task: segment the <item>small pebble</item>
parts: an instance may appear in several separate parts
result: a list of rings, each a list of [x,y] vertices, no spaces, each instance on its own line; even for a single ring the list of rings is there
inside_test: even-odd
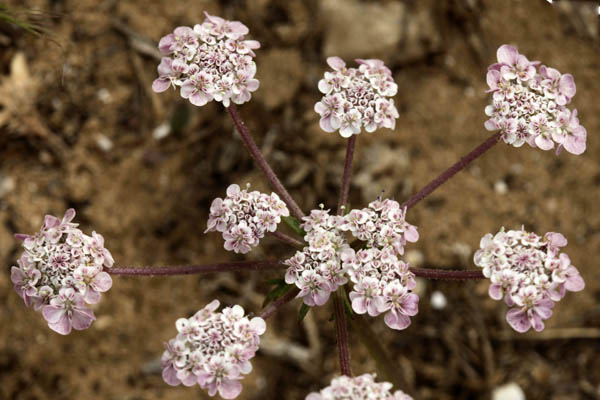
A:
[[[431,296],[430,302],[432,307],[437,310],[441,310],[447,307],[447,299],[445,295],[440,291],[434,291]]]
[[[525,395],[523,391],[518,384],[513,382],[500,386],[494,389],[492,395],[492,400],[524,400],[526,399]]]

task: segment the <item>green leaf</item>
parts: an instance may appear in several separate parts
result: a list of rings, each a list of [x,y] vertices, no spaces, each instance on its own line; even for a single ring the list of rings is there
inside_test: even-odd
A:
[[[299,322],[303,321],[303,320],[309,311],[312,308],[303,303],[299,310],[298,321]]]
[[[285,217],[281,217],[284,222],[287,225],[297,234],[303,237],[306,235],[306,232],[301,228],[300,223],[295,217],[289,216],[283,216]]]
[[[263,303],[263,307],[264,307],[271,302],[276,300],[285,295],[292,286],[285,283],[285,281],[281,279],[274,279],[270,281],[272,281],[275,286],[271,291],[267,294]]]

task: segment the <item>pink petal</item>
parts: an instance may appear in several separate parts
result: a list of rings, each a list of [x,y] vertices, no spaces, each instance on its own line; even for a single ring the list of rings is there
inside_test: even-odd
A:
[[[55,323],[61,319],[66,313],[65,309],[62,307],[52,305],[48,305],[43,308],[42,313],[43,317],[50,323]]]
[[[510,65],[514,64],[517,60],[519,54],[517,50],[514,46],[506,45],[502,45],[497,51],[497,58],[500,63],[508,64]]]
[[[409,317],[403,314],[397,312],[393,310],[391,310],[385,314],[384,319],[387,326],[393,329],[400,330],[406,329],[411,323],[411,321]]]
[[[367,312],[366,301],[364,297],[360,296],[355,298],[352,301],[352,309],[358,314],[363,314]]]
[[[25,276],[24,272],[19,268],[14,266],[11,269],[11,280],[14,285],[19,285],[19,286],[23,285]]]
[[[506,319],[509,324],[512,328],[518,332],[523,333],[528,331],[531,327],[531,323],[525,312],[518,308],[514,308],[507,311]]]
[[[567,271],[568,276],[565,284],[565,288],[570,291],[575,292],[583,290],[585,287],[585,283],[578,271],[575,267],[571,266]]]
[[[232,399],[236,397],[241,393],[242,389],[242,384],[237,380],[229,380],[225,379],[227,380],[222,381],[218,388],[219,394],[222,398],[227,399]]]
[[[176,371],[171,363],[167,366],[167,367],[163,369],[162,373],[162,377],[164,381],[168,384],[172,386],[178,386],[182,382],[177,378]]]
[[[79,330],[83,330],[89,328],[92,322],[96,319],[92,310],[88,308],[73,308],[72,313],[72,324],[74,329]]]
[[[155,79],[152,84],[152,90],[156,93],[160,93],[165,91],[170,87],[171,83],[170,79],[167,77],[160,77],[156,79]]]
[[[491,284],[488,291],[490,297],[495,300],[501,300],[503,296],[502,286],[498,284]]]
[[[576,92],[576,85],[575,85],[573,76],[570,74],[565,74],[560,77],[559,84],[559,91],[564,95],[570,98],[574,96]]]
[[[328,57],[327,59],[327,63],[332,69],[336,70],[340,70],[344,68],[346,64],[345,63],[340,57],[335,56],[333,57]]]
[[[112,280],[111,276],[107,273],[103,271],[102,271],[95,276],[91,284],[91,285],[96,291],[101,292],[105,292],[109,290],[111,288],[112,284]]]

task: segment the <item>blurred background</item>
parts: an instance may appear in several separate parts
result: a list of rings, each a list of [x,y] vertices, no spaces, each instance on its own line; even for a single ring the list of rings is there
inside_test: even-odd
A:
[[[396,128],[358,136],[350,199],[353,206],[362,207],[383,191],[401,202],[485,139],[486,69],[500,44],[513,44],[529,58],[574,75],[578,91],[572,103],[588,133],[588,149],[581,157],[500,144],[409,212],[408,221],[418,226],[422,239],[407,247],[406,258],[415,266],[473,268],[472,255],[484,233],[522,226],[535,232],[560,231],[570,240],[566,250],[588,284],[584,292],[568,294],[556,307],[543,333],[518,335],[504,321],[506,306],[487,297],[488,282],[419,282],[420,311],[406,331],[388,330],[381,318],[369,320],[371,331],[387,352],[393,374],[379,370],[354,329],[350,333],[354,374],[376,372],[417,399],[488,399],[505,384],[518,385],[528,399],[600,399],[600,269],[600,178],[599,151],[600,40],[596,2],[464,0],[435,1],[286,0],[168,1],[25,0],[3,3],[25,23],[20,27],[0,20],[0,359],[0,399],[203,399],[209,396],[198,388],[170,387],[161,380],[159,360],[164,342],[175,335],[175,319],[190,315],[216,297],[225,305],[239,303],[248,311],[260,311],[269,280],[283,273],[245,273],[163,278],[114,278],[113,287],[94,309],[98,318],[90,329],[63,337],[50,330],[40,314],[26,308],[11,286],[10,271],[21,251],[13,233],[34,233],[47,213],[62,216],[66,208],[75,207],[84,232],[99,231],[120,266],[168,265],[288,257],[293,252],[270,237],[245,258],[225,252],[220,234],[204,234],[209,204],[232,183],[251,183],[254,189],[270,190],[245,150],[220,102],[197,109],[172,90],[158,96],[150,90],[159,60],[155,43],[177,26],[202,22],[204,12],[243,22],[262,45],[257,54],[259,89],[239,110],[266,157],[302,208],[335,207],[347,142],[336,133],[321,132],[313,105],[321,98],[316,85],[326,68],[325,57],[380,58],[392,69],[400,90],[395,100],[400,113]],[[339,372],[330,304],[310,312],[302,324],[297,322],[298,300],[284,307],[270,322],[251,374],[244,378],[241,399],[299,399],[327,384]]]

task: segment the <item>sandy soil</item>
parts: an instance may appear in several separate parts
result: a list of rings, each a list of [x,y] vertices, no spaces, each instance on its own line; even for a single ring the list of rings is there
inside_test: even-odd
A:
[[[173,93],[157,95],[150,91],[158,60],[142,45],[151,44],[178,25],[192,25],[202,20],[203,11],[244,22],[261,45],[257,58],[261,89],[240,110],[260,146],[303,209],[335,206],[346,142],[338,135],[321,132],[313,106],[319,97],[316,84],[325,69],[325,57],[338,54],[348,58],[379,57],[391,66],[400,89],[396,99],[401,114],[395,130],[359,135],[351,197],[352,205],[363,206],[382,191],[402,201],[485,139],[485,73],[499,45],[511,42],[523,53],[574,76],[579,90],[572,104],[588,132],[588,151],[581,156],[499,145],[409,212],[409,221],[418,225],[422,238],[408,249],[410,259],[421,266],[473,268],[471,258],[482,234],[523,225],[536,232],[559,231],[570,239],[566,250],[588,284],[584,292],[569,295],[557,305],[543,335],[515,335],[504,321],[505,306],[487,297],[487,283],[422,282],[420,311],[407,331],[391,332],[380,318],[370,324],[394,364],[394,382],[417,399],[488,399],[493,389],[508,382],[518,383],[530,399],[600,399],[600,273],[596,265],[600,247],[600,200],[599,129],[600,59],[597,20],[575,7],[559,8],[541,0],[503,1],[490,0],[406,1],[311,0],[302,2],[268,0],[190,1],[28,1],[12,3],[48,12],[42,18],[49,34],[40,38],[0,23],[0,126],[0,310],[0,399],[196,399],[209,397],[198,388],[170,387],[161,380],[158,362],[165,341],[175,334],[174,320],[197,311],[213,298],[257,312],[268,289],[266,281],[281,274],[232,273],[206,276],[157,278],[115,278],[113,287],[94,310],[98,318],[91,329],[62,337],[50,331],[40,315],[26,308],[12,289],[9,272],[20,252],[13,233],[37,231],[46,213],[59,214],[74,206],[83,229],[102,233],[119,266],[171,265],[244,259],[225,252],[219,234],[203,234],[209,203],[231,183],[250,183],[259,190],[268,188],[242,146],[225,111],[216,103],[197,109]],[[274,317],[240,399],[299,399],[326,384],[338,371],[330,306],[311,312],[304,324],[297,324],[297,300]],[[378,371],[355,332],[351,334],[354,373]],[[286,257],[292,251],[268,237],[246,259]],[[433,310],[428,299],[438,289],[449,301],[445,310]],[[169,136],[156,139],[161,126],[171,127]]]

